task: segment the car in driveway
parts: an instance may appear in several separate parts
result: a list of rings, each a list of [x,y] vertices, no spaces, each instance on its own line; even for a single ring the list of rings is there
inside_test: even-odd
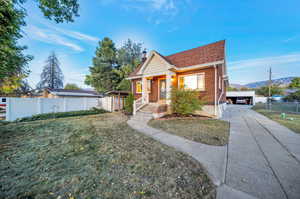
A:
[[[247,100],[244,98],[237,98],[236,100],[236,104],[247,104]]]
[[[0,109],[5,109],[6,105],[6,98],[4,97],[0,97]]]
[[[6,113],[6,98],[0,97],[0,120],[4,118]]]

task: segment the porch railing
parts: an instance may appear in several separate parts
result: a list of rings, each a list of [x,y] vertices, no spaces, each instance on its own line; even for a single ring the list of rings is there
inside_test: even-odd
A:
[[[133,107],[133,115],[135,115],[138,110],[139,110],[147,104],[149,103],[149,96],[147,95],[145,95],[136,100],[134,100]]]

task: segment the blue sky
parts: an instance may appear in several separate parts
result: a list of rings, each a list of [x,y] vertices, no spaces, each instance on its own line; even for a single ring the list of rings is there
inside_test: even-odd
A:
[[[36,86],[45,61],[50,52],[55,50],[61,63],[61,67],[65,77],[65,83],[75,83],[82,87],[86,87],[83,82],[91,62],[98,41],[107,36],[114,40],[117,46],[121,46],[124,41],[129,38],[137,42],[142,42],[148,51],[155,50],[165,55],[192,48],[220,40],[226,39],[226,57],[230,83],[237,83],[242,84],[260,80],[265,80],[268,76],[267,71],[269,66],[273,68],[273,78],[277,78],[289,76],[300,76],[300,16],[299,12],[300,0],[290,0],[286,1],[278,0],[229,0],[225,1],[215,0],[206,1],[202,0],[80,0],[80,17],[76,18],[74,23],[57,24],[44,18],[34,2],[30,0],[25,5],[29,13],[26,19],[27,26],[23,28],[25,36],[19,42],[28,46],[27,53],[33,55],[34,59],[29,65],[31,73],[28,79],[31,85]]]

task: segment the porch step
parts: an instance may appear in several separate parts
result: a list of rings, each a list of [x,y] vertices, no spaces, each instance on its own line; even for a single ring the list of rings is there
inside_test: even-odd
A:
[[[149,103],[140,110],[138,111],[145,113],[155,113],[164,112],[163,109],[164,111],[164,106],[166,106],[166,105],[155,103]]]

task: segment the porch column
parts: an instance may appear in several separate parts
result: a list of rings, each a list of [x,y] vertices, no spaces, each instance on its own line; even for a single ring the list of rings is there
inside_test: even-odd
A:
[[[142,99],[147,99],[146,96],[148,95],[147,90],[147,79],[148,78],[144,77],[142,79]],[[143,101],[143,103],[148,103],[145,101]]]
[[[168,106],[171,102],[170,97],[171,97],[171,93],[172,79],[172,75],[168,73],[166,75],[166,104],[168,104]]]

